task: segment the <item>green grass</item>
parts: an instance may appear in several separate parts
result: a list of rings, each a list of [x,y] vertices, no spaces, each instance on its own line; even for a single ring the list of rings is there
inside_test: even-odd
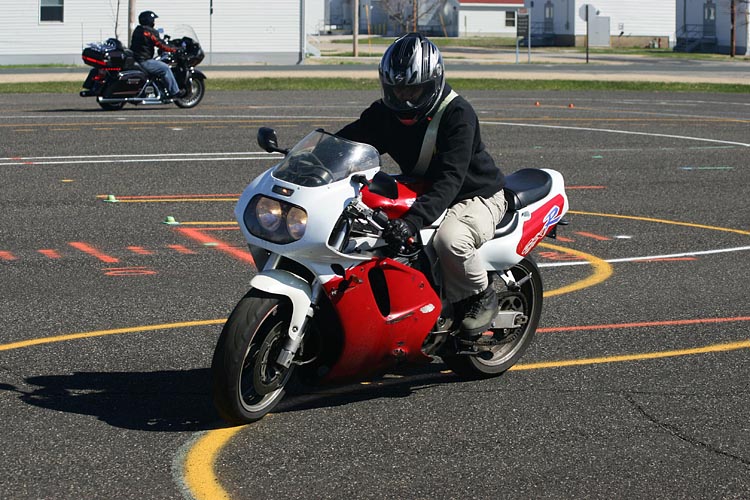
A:
[[[17,65],[0,65],[0,70],[7,69],[35,68],[75,68],[80,66],[69,64],[42,64],[26,65],[21,64]]]
[[[467,90],[530,91],[587,91],[591,90],[610,91],[672,92],[733,93],[750,93],[750,85],[701,83],[622,82],[608,81],[548,80],[463,79],[448,79],[452,86],[459,91]],[[318,78],[302,77],[300,78],[259,78],[213,79],[207,80],[207,92],[222,91],[311,91],[334,90],[379,90],[377,78]],[[79,82],[38,82],[34,83],[8,83],[0,84],[0,93],[62,93],[77,94],[81,89]]]

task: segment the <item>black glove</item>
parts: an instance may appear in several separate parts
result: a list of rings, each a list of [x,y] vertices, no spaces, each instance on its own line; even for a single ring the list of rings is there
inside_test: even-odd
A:
[[[413,237],[416,231],[411,224],[402,219],[398,218],[389,220],[385,227],[384,231],[382,235],[388,245],[393,251],[398,252],[406,245],[408,240]]]

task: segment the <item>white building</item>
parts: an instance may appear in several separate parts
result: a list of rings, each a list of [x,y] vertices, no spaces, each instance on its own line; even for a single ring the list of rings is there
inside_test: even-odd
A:
[[[732,46],[731,32],[732,23],[731,0],[678,0],[676,23],[677,43],[676,50],[685,51],[695,51],[716,52],[729,54]],[[746,0],[735,0],[735,55],[750,55],[750,3]]]
[[[461,36],[482,36],[486,35],[515,37],[516,33],[516,16],[517,10],[524,7],[524,0],[460,0],[459,29]]]
[[[358,0],[359,12],[359,34],[398,36],[414,30],[415,5],[413,0]],[[431,36],[458,36],[458,22],[459,0],[417,0],[416,8],[417,30]],[[326,25],[323,31],[332,34],[352,34],[354,0],[326,0]]]
[[[551,45],[573,45],[577,39],[579,44],[587,33],[587,23],[580,17],[580,10],[586,3],[596,8],[594,13],[608,28],[610,41],[614,44],[640,44],[653,40],[661,40],[665,47],[675,39],[676,2],[681,0],[526,0],[525,5],[530,11],[531,19],[532,43]]]
[[[184,0],[136,0],[136,14],[144,10],[152,10],[158,14],[157,26],[169,33],[171,28],[183,24],[192,25],[206,53],[206,63],[216,64],[263,62],[277,64],[293,64],[299,62],[305,51],[305,25],[323,23],[314,15],[322,15],[322,0]],[[89,42],[97,42],[116,36],[127,45],[128,0],[26,0],[14,2],[3,1],[6,7],[0,17],[0,64],[81,63],[81,51]],[[313,18],[303,20],[303,12],[309,2]]]

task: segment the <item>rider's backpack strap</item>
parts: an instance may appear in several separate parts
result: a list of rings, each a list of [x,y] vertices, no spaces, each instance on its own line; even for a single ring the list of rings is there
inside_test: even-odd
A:
[[[418,176],[420,177],[424,175],[429,165],[434,153],[438,130],[442,115],[450,102],[459,95],[453,90],[442,100],[437,111],[430,121],[425,134],[418,160],[409,175]]]

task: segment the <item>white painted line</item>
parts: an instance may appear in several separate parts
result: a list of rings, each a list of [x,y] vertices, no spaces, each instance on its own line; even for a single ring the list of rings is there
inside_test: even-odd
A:
[[[11,160],[34,160],[38,159],[43,160],[59,159],[88,158],[132,158],[155,157],[202,156],[209,156],[254,155],[274,157],[282,156],[277,153],[255,152],[203,152],[201,153],[165,153],[143,154],[122,154],[100,155],[77,155],[55,156],[31,157],[14,157],[0,158],[0,161]]]
[[[638,261],[653,260],[687,257],[717,254],[735,252],[750,251],[750,246],[743,247],[740,247],[702,251],[688,252],[675,254],[646,256],[614,259],[608,259],[604,261],[608,263],[622,263]],[[548,263],[537,264],[541,267],[559,267],[570,266],[589,265],[589,261],[580,261],[576,262]]]
[[[483,125],[496,125],[518,127],[557,129],[582,131],[593,132],[599,132],[632,135],[637,135],[697,141],[726,144],[745,147],[750,147],[750,143],[745,143],[706,138],[695,137],[667,134],[654,133],[630,131],[611,129],[602,129],[583,127],[559,126],[552,125],[530,124],[501,122],[485,121],[479,121]]]
[[[0,166],[10,166],[17,165],[25,166],[48,165],[81,164],[101,164],[108,163],[112,164],[121,163],[136,163],[157,162],[184,161],[186,158],[132,158],[130,159],[94,160],[76,160],[54,161],[30,161],[20,162],[0,163]],[[220,158],[195,158],[191,160],[196,162],[219,161],[261,160],[272,160],[276,158],[264,157],[242,157]]]

